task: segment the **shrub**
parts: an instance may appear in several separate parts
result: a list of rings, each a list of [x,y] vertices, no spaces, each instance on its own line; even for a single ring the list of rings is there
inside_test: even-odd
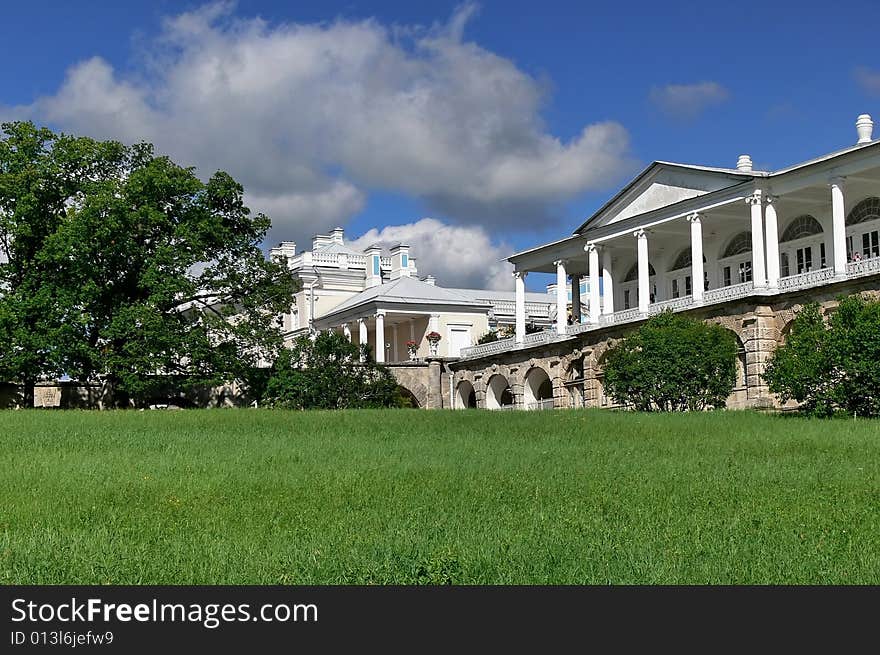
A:
[[[354,345],[343,335],[332,332],[322,332],[313,340],[307,336],[298,337],[291,349],[283,351],[275,363],[266,388],[264,402],[270,406],[298,409],[374,408],[400,406],[402,402],[396,381],[388,368],[375,362],[368,347]]]
[[[723,407],[734,386],[735,378],[736,344],[734,337],[724,328],[667,311],[651,318],[637,330],[609,350],[606,361],[604,382],[607,393],[618,403],[632,406],[641,411],[679,411]]]
[[[772,393],[778,394],[783,403],[793,399],[801,404],[801,411],[818,416],[828,416],[837,411],[863,416],[880,416],[880,302],[869,300],[860,296],[841,298],[838,308],[825,324],[818,305],[814,303],[805,306],[795,319],[786,343],[776,350],[768,363],[764,376]]]

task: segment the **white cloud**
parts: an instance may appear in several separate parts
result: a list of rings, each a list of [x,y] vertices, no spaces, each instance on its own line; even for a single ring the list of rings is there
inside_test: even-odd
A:
[[[614,121],[586,125],[577,137],[565,142],[547,132],[540,117],[546,86],[506,59],[462,38],[467,24],[477,9],[472,3],[460,7],[446,25],[387,27],[373,20],[270,24],[261,19],[236,18],[230,3],[219,3],[166,19],[159,37],[135,53],[135,73],[121,73],[99,56],[73,65],[58,91],[19,111],[72,132],[127,141],[148,140],[182,164],[196,165],[204,176],[223,168],[245,185],[252,209],[271,215],[275,236],[302,240],[359,212],[371,190],[408,194],[455,221],[513,230],[547,226],[560,204],[584,192],[608,187],[632,168],[627,131]]]
[[[857,67],[854,72],[854,76],[857,82],[866,93],[873,95],[880,95],[880,72],[864,67]]]
[[[694,119],[710,107],[723,103],[729,98],[730,94],[726,88],[717,82],[706,81],[701,83],[689,84],[672,84],[660,87],[656,86],[652,88],[649,96],[652,103],[669,116],[682,119]]]
[[[412,257],[416,259],[420,277],[430,274],[434,275],[441,286],[465,288],[485,288],[509,290],[513,289],[512,266],[503,260],[513,252],[505,244],[494,245],[486,231],[480,226],[451,226],[432,218],[424,218],[414,223],[388,226],[381,229],[372,229],[351,243],[354,248],[363,249],[376,242],[386,248],[397,243],[410,244]]]

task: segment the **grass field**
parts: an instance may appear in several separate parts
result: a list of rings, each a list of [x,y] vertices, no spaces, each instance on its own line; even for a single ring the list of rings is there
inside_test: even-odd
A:
[[[809,421],[739,412],[656,416],[585,411],[519,412],[374,411],[311,413],[253,410],[197,410],[176,412],[0,412],[0,583],[162,584],[515,583],[880,583],[880,421]]]

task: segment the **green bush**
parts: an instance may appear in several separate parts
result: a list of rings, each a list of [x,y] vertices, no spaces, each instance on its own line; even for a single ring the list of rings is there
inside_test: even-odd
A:
[[[679,411],[723,407],[734,386],[735,379],[736,343],[732,334],[721,326],[709,324],[667,311],[651,318],[637,330],[609,350],[604,371],[604,383],[607,393],[618,403],[631,406],[642,411]]]
[[[776,350],[768,363],[764,376],[772,393],[778,394],[783,403],[794,399],[800,403],[803,412],[818,416],[828,416],[838,411],[861,416],[880,416],[880,302],[857,296],[841,298],[838,308],[826,323],[816,303],[805,306],[795,319],[786,343]]]
[[[291,349],[283,351],[275,363],[266,387],[264,401],[268,406],[295,409],[340,409],[394,407],[403,405],[406,400],[399,394],[396,380],[387,368],[374,361],[368,347],[353,344],[343,335],[332,332],[321,332],[313,341],[308,335],[298,338]]]

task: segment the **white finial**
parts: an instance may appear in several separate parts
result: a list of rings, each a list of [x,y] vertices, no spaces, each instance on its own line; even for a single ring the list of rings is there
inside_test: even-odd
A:
[[[872,141],[873,122],[869,114],[863,114],[858,117],[856,124],[858,139],[858,144],[868,143]]]
[[[753,169],[753,164],[750,156],[746,154],[739,156],[736,167],[738,171],[747,172],[751,172]]]

